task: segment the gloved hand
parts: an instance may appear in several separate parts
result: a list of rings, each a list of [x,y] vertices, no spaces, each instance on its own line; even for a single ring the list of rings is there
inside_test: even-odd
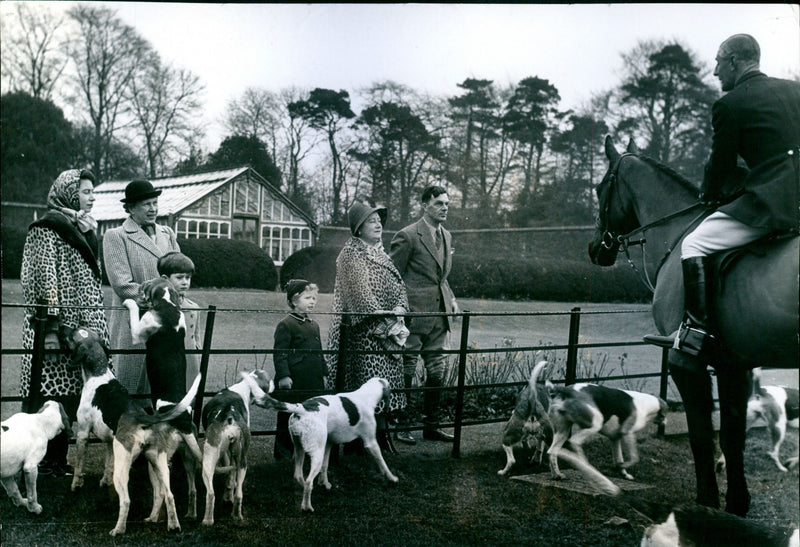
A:
[[[279,390],[280,389],[292,389],[293,383],[291,377],[286,376],[288,377],[281,378],[278,383]]]

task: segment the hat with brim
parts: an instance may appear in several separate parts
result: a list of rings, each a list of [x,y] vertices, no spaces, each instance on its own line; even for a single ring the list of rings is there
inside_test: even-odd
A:
[[[372,213],[377,212],[381,221],[382,225],[385,225],[388,213],[387,208],[382,206],[372,207],[360,202],[354,202],[348,211],[348,221],[352,236],[356,236],[359,228]]]
[[[121,199],[120,201],[125,204],[131,204],[136,203],[159,196],[163,191],[159,189],[155,189],[153,185],[147,180],[134,180],[127,185],[125,189],[125,198]]]

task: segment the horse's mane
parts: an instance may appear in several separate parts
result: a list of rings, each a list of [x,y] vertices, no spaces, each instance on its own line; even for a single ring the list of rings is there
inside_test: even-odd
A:
[[[659,170],[677,182],[689,192],[696,197],[699,191],[699,187],[674,169],[664,164],[652,157],[642,154],[637,154],[637,157],[649,165]]]

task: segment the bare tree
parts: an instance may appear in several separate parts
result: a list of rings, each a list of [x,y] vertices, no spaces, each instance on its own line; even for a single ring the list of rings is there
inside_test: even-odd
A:
[[[174,68],[163,64],[157,52],[150,52],[147,61],[143,63],[136,78],[131,79],[128,95],[134,119],[134,124],[144,141],[144,149],[149,176],[154,179],[158,174],[162,174],[171,152],[178,148],[178,142],[191,143],[199,130],[193,122],[200,114],[200,95],[204,88],[198,77],[187,70]]]
[[[76,68],[76,87],[78,91],[79,107],[84,108],[94,131],[91,158],[92,168],[101,180],[107,175],[106,163],[116,132],[120,129],[121,123],[127,113],[126,92],[141,60],[147,57],[151,46],[132,28],[125,24],[109,8],[80,4],[68,10],[68,14],[78,26],[79,38],[74,41],[70,53]]]
[[[23,91],[39,99],[51,100],[54,88],[68,63],[63,17],[57,17],[47,8],[38,4],[15,3],[13,13],[4,13],[1,23],[0,35],[3,87],[11,91]]]

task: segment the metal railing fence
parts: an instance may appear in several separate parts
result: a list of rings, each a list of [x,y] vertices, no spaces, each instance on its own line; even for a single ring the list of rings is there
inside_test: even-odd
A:
[[[443,423],[441,427],[452,427],[454,431],[453,458],[460,458],[462,427],[506,421],[508,417],[480,420],[464,420],[464,394],[469,390],[523,386],[528,382],[518,382],[466,385],[467,355],[493,353],[567,350],[565,380],[553,382],[569,385],[581,381],[607,381],[659,377],[659,396],[666,401],[668,385],[667,350],[662,350],[660,370],[656,372],[587,378],[577,378],[579,350],[589,348],[632,346],[647,345],[640,341],[618,341],[599,343],[579,343],[581,315],[610,315],[622,313],[646,313],[646,310],[622,310],[582,311],[580,307],[574,307],[570,311],[494,312],[461,312],[448,315],[461,319],[461,333],[459,347],[454,349],[413,353],[422,356],[429,353],[457,355],[456,385],[437,388],[415,387],[395,390],[408,393],[436,390],[456,392],[454,423]],[[569,316],[568,344],[483,349],[468,347],[471,318],[493,316]],[[221,312],[241,313],[254,311],[285,315],[286,310],[257,310],[223,309],[211,305],[194,311],[206,313],[203,346],[201,350],[187,350],[187,354],[201,354],[200,369],[202,376],[194,406],[194,419],[199,428],[204,398],[214,394],[205,391],[210,355],[289,353],[294,354],[313,352],[332,355],[333,350],[276,350],[272,348],[230,349],[212,348],[216,315]],[[32,353],[30,388],[27,397],[15,396],[0,397],[0,402],[23,401],[23,411],[33,412],[42,404],[41,385],[42,367],[47,354],[63,352],[60,350],[46,350],[44,346],[44,327],[47,320],[47,306],[32,306],[21,304],[2,304],[1,307],[35,308],[33,349],[1,349],[1,355],[17,355]],[[384,350],[379,352],[355,351],[351,354],[409,354],[408,350]],[[143,354],[146,350],[112,349],[110,354]],[[337,385],[334,392],[343,391],[344,371],[340,369],[337,373]],[[251,435],[274,435],[276,430],[253,430]],[[408,317],[445,315],[440,313],[409,313]],[[340,344],[338,364],[343,364],[344,344]],[[396,431],[417,430],[421,427],[396,427]],[[135,399],[148,399],[151,394],[134,394]],[[346,321],[342,321],[343,336],[346,336]],[[664,426],[660,424],[658,434],[664,435]],[[307,392],[310,397],[321,392]],[[340,315],[365,315],[352,313]]]

